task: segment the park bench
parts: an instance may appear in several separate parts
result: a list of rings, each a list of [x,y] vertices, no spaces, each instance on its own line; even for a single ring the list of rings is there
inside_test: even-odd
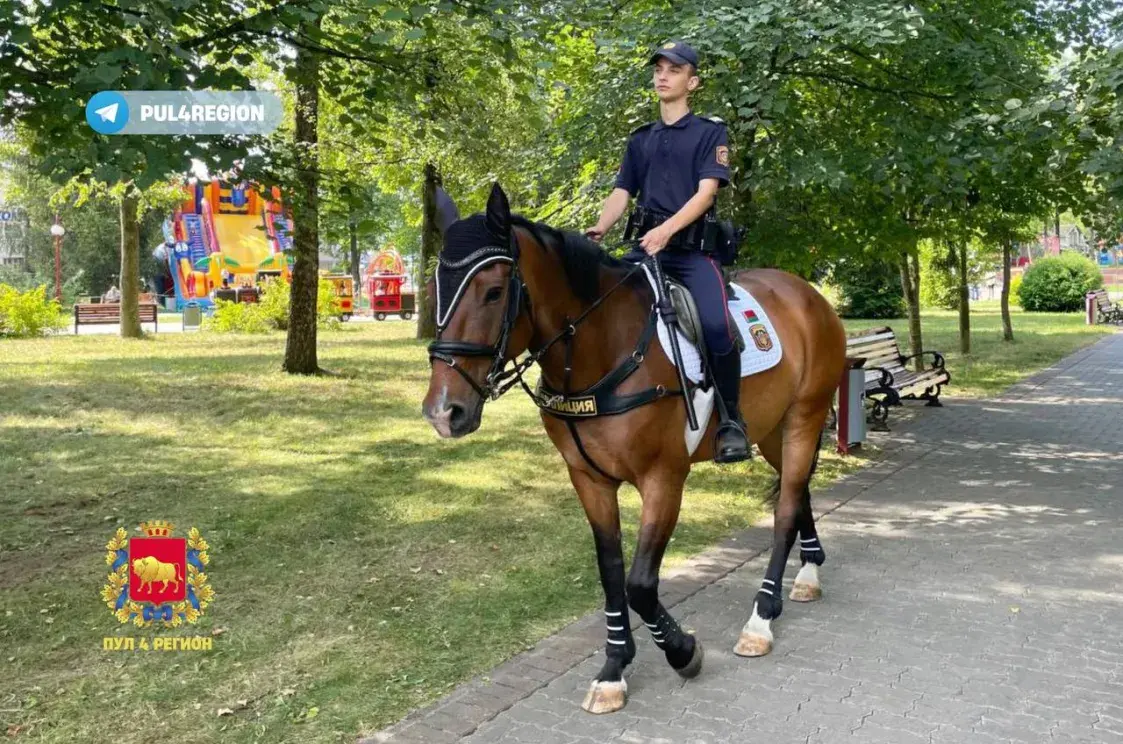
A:
[[[906,399],[925,399],[930,406],[940,406],[939,397],[942,387],[950,382],[950,375],[945,367],[943,357],[939,352],[929,351],[907,357],[903,354],[891,328],[886,326],[849,334],[847,340],[847,357],[861,361],[860,367],[865,370],[865,396],[872,404],[870,418],[875,429],[887,430],[888,409]],[[905,368],[916,357],[933,356],[932,365],[918,372]]]
[[[115,324],[120,322],[120,303],[82,303],[74,305],[74,315],[75,335],[80,325]],[[158,318],[157,305],[153,303],[143,303],[138,306],[139,319],[141,323],[154,323],[154,331],[158,332]]]
[[[1096,309],[1096,323],[1119,323],[1123,322],[1123,305],[1117,302],[1112,302],[1106,289],[1101,289],[1093,292]]]

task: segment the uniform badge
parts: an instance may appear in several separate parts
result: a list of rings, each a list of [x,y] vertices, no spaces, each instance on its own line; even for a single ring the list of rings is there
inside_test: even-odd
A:
[[[729,163],[729,147],[720,144],[716,149],[716,160],[720,165],[728,167]]]
[[[663,49],[672,49],[676,46],[675,42],[668,42],[663,45]]]
[[[763,324],[757,324],[750,326],[749,331],[753,339],[755,345],[761,352],[769,352],[773,347],[773,342],[766,328]]]
[[[140,527],[146,536],[130,539],[125,529],[120,528],[107,544],[106,563],[111,568],[107,580],[101,591],[101,597],[120,623],[130,623],[143,628],[160,621],[166,627],[178,627],[184,623],[195,623],[214,598],[213,588],[209,585],[205,569],[209,562],[208,545],[195,527],[190,530],[187,537],[173,537],[174,525],[162,520],[141,523]]]

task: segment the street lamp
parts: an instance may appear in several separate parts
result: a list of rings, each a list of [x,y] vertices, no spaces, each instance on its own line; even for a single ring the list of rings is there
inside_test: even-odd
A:
[[[50,233],[54,238],[55,260],[55,282],[56,288],[55,297],[58,302],[62,303],[61,280],[61,243],[65,230],[58,220],[57,212],[55,222],[50,229]]]

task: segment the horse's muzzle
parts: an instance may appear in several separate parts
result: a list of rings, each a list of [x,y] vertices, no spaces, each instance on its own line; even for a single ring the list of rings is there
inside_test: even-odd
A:
[[[459,438],[472,433],[479,428],[481,420],[480,407],[476,406],[471,409],[457,403],[441,401],[437,404],[423,409],[423,416],[434,428],[442,438]]]

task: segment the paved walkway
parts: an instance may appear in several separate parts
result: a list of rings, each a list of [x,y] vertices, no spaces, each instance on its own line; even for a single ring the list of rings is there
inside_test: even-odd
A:
[[[684,683],[669,669],[646,632],[637,632],[638,658],[628,673],[629,703],[622,712],[597,718],[580,710],[580,701],[602,660],[603,618],[593,615],[369,741],[561,744],[581,742],[842,742],[1123,742],[1123,431],[1123,335],[1114,335],[988,402],[948,402],[943,410],[924,410],[908,421],[895,424],[882,461],[815,497],[828,561],[823,572],[824,600],[807,606],[786,601],[782,618],[775,624],[776,649],[764,659],[740,659],[731,652],[764,570],[767,530],[752,530],[706,554],[663,584],[666,598],[680,601],[673,613],[706,644],[706,666],[698,679]]]

